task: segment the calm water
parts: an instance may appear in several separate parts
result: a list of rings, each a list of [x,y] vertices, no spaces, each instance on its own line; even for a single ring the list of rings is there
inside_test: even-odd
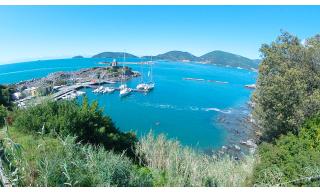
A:
[[[179,139],[183,144],[195,146],[202,148],[219,147],[225,143],[228,132],[216,120],[220,114],[231,114],[236,113],[237,109],[244,106],[249,99],[251,91],[242,87],[246,84],[250,84],[255,83],[256,73],[240,69],[220,67],[211,65],[194,64],[190,63],[162,62],[156,62],[153,68],[153,75],[156,86],[154,90],[147,95],[140,93],[134,93],[127,97],[123,98],[119,97],[118,92],[108,95],[96,95],[92,93],[90,89],[85,89],[90,100],[98,99],[100,106],[103,106],[106,114],[110,115],[120,129],[125,131],[132,130],[136,131],[138,135],[147,134],[151,128],[156,133],[166,133],[169,137]],[[102,59],[65,59],[63,60],[53,60],[29,62],[6,65],[0,65],[0,83],[11,83],[34,78],[43,77],[50,73],[58,71],[71,71],[83,68],[95,66],[102,66],[97,63]],[[187,77],[198,78],[209,80],[225,81],[229,84],[221,84],[205,81],[192,81],[182,80]],[[129,87],[135,87],[140,81],[140,77],[127,82]],[[138,65],[130,65],[134,70],[147,72],[147,66],[142,67]]]

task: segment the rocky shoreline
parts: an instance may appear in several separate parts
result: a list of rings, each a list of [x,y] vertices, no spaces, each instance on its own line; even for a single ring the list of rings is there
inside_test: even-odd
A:
[[[217,117],[215,121],[223,128],[227,131],[226,144],[214,152],[213,153],[217,155],[225,155],[225,154],[229,155],[235,159],[239,159],[245,155],[252,154],[256,151],[259,138],[259,129],[256,124],[252,116],[252,106],[249,101],[248,103],[241,107],[232,110],[231,114],[221,114]],[[205,152],[209,152],[208,148]]]

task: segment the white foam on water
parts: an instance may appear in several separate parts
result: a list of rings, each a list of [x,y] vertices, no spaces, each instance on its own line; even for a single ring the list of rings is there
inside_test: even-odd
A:
[[[229,114],[231,113],[231,110],[224,110],[217,108],[201,108],[196,106],[184,107],[179,107],[174,105],[166,104],[155,104],[149,103],[145,102],[147,103],[141,103],[141,105],[148,107],[158,108],[163,109],[171,109],[181,111],[189,111],[187,110],[196,111],[205,111],[207,112],[214,111],[222,113]]]
[[[216,108],[203,108],[204,111],[214,111],[223,113],[227,114],[231,113],[231,110],[223,110]]]

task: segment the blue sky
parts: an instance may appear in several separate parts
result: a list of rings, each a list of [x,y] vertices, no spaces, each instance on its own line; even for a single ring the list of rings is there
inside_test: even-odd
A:
[[[312,36],[320,32],[320,6],[314,6],[19,6],[0,6],[0,64],[18,61],[47,58],[58,58],[79,55],[89,56],[104,51],[126,51],[140,56],[161,53],[172,50],[178,50],[187,51],[199,56],[213,50],[224,50],[251,58],[259,58],[259,49],[262,43],[269,43],[280,34],[281,28],[298,36],[302,39]]]

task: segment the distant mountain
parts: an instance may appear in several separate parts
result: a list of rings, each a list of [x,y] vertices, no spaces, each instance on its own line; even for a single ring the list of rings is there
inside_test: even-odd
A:
[[[259,64],[262,61],[258,59],[253,60],[239,55],[227,52],[216,50],[203,55],[198,57],[188,52],[178,51],[171,51],[161,54],[154,56],[143,56],[142,58],[149,60],[161,60],[178,61],[187,62],[191,61],[196,62],[200,62],[204,64],[215,64],[225,66],[235,67],[239,67],[247,69],[257,69]],[[92,56],[92,58],[123,58],[123,52],[103,52],[96,55]],[[138,57],[129,53],[125,53],[126,58],[138,58]]]
[[[92,56],[92,58],[122,58],[124,57],[124,53],[122,52],[103,52],[101,53],[100,53],[96,55]],[[138,58],[138,57],[129,53],[125,53],[125,57],[128,58]]]
[[[198,58],[200,60],[199,61],[210,64],[210,63],[215,64],[234,67],[239,67],[249,69],[253,68],[256,69],[258,68],[258,65],[256,60],[252,60],[248,58],[238,55],[222,51],[216,50],[218,51],[213,51],[202,56]]]
[[[160,54],[154,57],[154,59],[163,60],[180,61],[197,61],[198,59],[198,58],[190,53],[186,52],[178,51],[170,51],[163,54]]]
[[[73,59],[77,59],[84,58],[83,56],[80,55],[72,57]]]

